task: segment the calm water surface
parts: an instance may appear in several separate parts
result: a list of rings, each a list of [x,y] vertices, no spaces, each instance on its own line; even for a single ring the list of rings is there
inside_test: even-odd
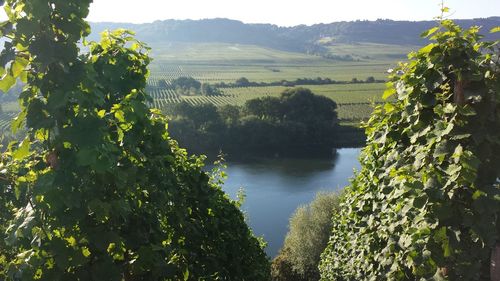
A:
[[[313,200],[318,191],[333,191],[341,189],[349,183],[349,179],[353,174],[353,170],[360,168],[358,157],[360,149],[347,148],[338,150],[335,159],[265,159],[248,162],[227,162],[228,167],[226,171],[229,176],[223,188],[232,198],[236,198],[236,194],[240,188],[244,189],[246,198],[242,208],[246,215],[249,224],[256,235],[264,237],[268,244],[266,251],[270,257],[274,257],[281,247],[285,236],[288,230],[288,220],[298,206],[308,203]]]

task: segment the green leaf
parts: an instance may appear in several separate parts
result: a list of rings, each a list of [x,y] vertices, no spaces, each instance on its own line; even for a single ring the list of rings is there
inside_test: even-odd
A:
[[[103,109],[103,110],[98,111],[97,115],[101,118],[103,118],[105,116],[106,112],[107,111]]]
[[[384,109],[386,113],[390,113],[394,111],[396,108],[395,106],[389,103],[385,103],[387,104],[384,104]]]
[[[428,30],[427,30],[420,35],[422,37],[427,37],[435,33],[435,32],[439,30],[439,27],[434,27],[432,28]]]
[[[28,81],[28,72],[26,71],[22,71],[19,77],[19,79],[20,79],[22,83],[27,83]]]
[[[77,162],[78,164],[86,166],[87,165],[91,165],[95,163],[97,159],[97,153],[94,149],[90,148],[82,148],[77,154]]]
[[[9,91],[16,82],[16,79],[12,76],[10,74],[6,73],[2,78],[0,81],[0,90],[4,92],[5,93]]]
[[[25,59],[17,56],[12,65],[11,72],[12,72],[12,76],[17,78],[18,77],[20,76],[25,69],[29,62],[29,61]]]
[[[31,143],[28,136],[23,141],[19,146],[17,150],[13,152],[12,157],[17,160],[21,160],[25,158],[25,157],[29,155],[30,147]]]
[[[500,26],[499,26],[492,28],[490,31],[490,33],[495,33],[500,32]]]
[[[25,120],[26,120],[27,112],[26,110],[22,110],[12,121],[11,124],[11,130],[13,134],[16,134],[18,131],[22,126],[23,125]]]
[[[437,44],[433,43],[431,43],[424,47],[419,50],[419,53],[423,54],[427,54],[431,52],[433,48],[437,46]]]
[[[385,101],[387,99],[395,94],[396,94],[396,89],[394,87],[393,83],[389,82],[388,84],[387,82],[387,88],[384,92],[382,96],[382,97]]]
[[[120,122],[124,122],[126,121],[125,119],[125,115],[123,111],[122,110],[118,110],[116,111],[115,111],[114,115],[116,119]]]
[[[89,257],[91,254],[90,250],[86,247],[83,247],[82,249],[82,253],[84,257]]]

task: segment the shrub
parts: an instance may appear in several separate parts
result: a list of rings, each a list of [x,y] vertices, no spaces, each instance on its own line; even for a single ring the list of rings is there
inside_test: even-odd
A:
[[[310,281],[319,279],[319,273],[318,266],[321,254],[327,245],[332,225],[331,219],[334,212],[338,211],[339,195],[336,193],[318,193],[316,197],[309,205],[299,207],[290,219],[289,231],[285,239],[283,247],[278,256],[273,260],[272,269],[273,280],[305,280]]]

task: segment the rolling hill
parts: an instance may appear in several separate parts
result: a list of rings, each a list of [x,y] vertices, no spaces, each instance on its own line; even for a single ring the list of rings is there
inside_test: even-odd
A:
[[[270,24],[246,24],[240,21],[218,18],[216,19],[190,20],[166,20],[143,24],[117,23],[92,23],[93,34],[90,39],[96,39],[99,32],[107,29],[126,28],[136,31],[138,38],[150,44],[170,42],[201,43],[207,43],[211,42],[254,45],[288,51],[301,52],[320,54],[326,52],[328,45],[342,43],[368,43],[406,45],[422,45],[425,41],[418,36],[424,31],[436,25],[436,21],[399,21],[387,20],[367,21],[335,22],[327,24],[303,25],[288,27],[282,27]],[[486,35],[488,39],[499,39],[500,35],[488,34],[489,30],[496,26],[500,26],[500,17],[491,17],[489,18],[460,20],[455,21],[464,28],[476,25],[484,27],[482,33]]]

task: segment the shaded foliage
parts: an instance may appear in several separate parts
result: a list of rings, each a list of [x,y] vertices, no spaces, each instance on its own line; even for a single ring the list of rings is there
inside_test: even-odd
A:
[[[376,108],[366,127],[368,142],[360,157],[362,168],[347,189],[339,214],[334,215],[332,233],[328,247],[322,256],[321,268],[322,280],[489,280],[490,254],[500,238],[500,130],[500,87],[499,42],[483,42],[476,27],[464,30],[449,20],[442,20],[439,26],[425,32],[434,42],[410,55],[411,60],[401,65],[397,74],[392,77],[384,97],[396,95],[396,99]]]
[[[211,151],[217,153],[221,149],[231,155],[232,153],[243,154],[248,153],[252,154],[293,155],[299,156],[311,153],[326,156],[331,155],[331,149],[342,136],[336,132],[359,138],[353,141],[358,143],[363,142],[363,134],[349,134],[350,131],[356,131],[356,129],[346,129],[338,125],[335,102],[325,97],[314,95],[310,90],[303,88],[292,88],[284,91],[280,97],[264,97],[247,101],[244,106],[224,106],[218,108],[209,104],[196,105],[194,106],[184,102],[175,105],[167,109],[167,114],[172,117],[170,132],[184,146],[197,153]]]
[[[2,77],[0,89],[6,92],[19,79],[26,83],[20,96],[21,112],[13,122],[13,128],[26,127],[27,135],[23,141],[11,143],[1,159],[0,188],[0,231],[7,233],[0,245],[0,277],[8,280],[268,280],[269,264],[258,240],[253,236],[236,204],[221,189],[220,182],[203,171],[203,159],[187,155],[167,133],[166,119],[159,111],[148,109],[147,102],[151,100],[144,90],[148,73],[148,48],[133,38],[132,34],[124,30],[103,33],[100,43],[85,43],[89,51],[83,53],[76,44],[91,31],[84,19],[88,14],[91,0],[39,1],[7,0],[5,8],[10,19],[0,25],[2,33],[10,38],[0,55]]]

